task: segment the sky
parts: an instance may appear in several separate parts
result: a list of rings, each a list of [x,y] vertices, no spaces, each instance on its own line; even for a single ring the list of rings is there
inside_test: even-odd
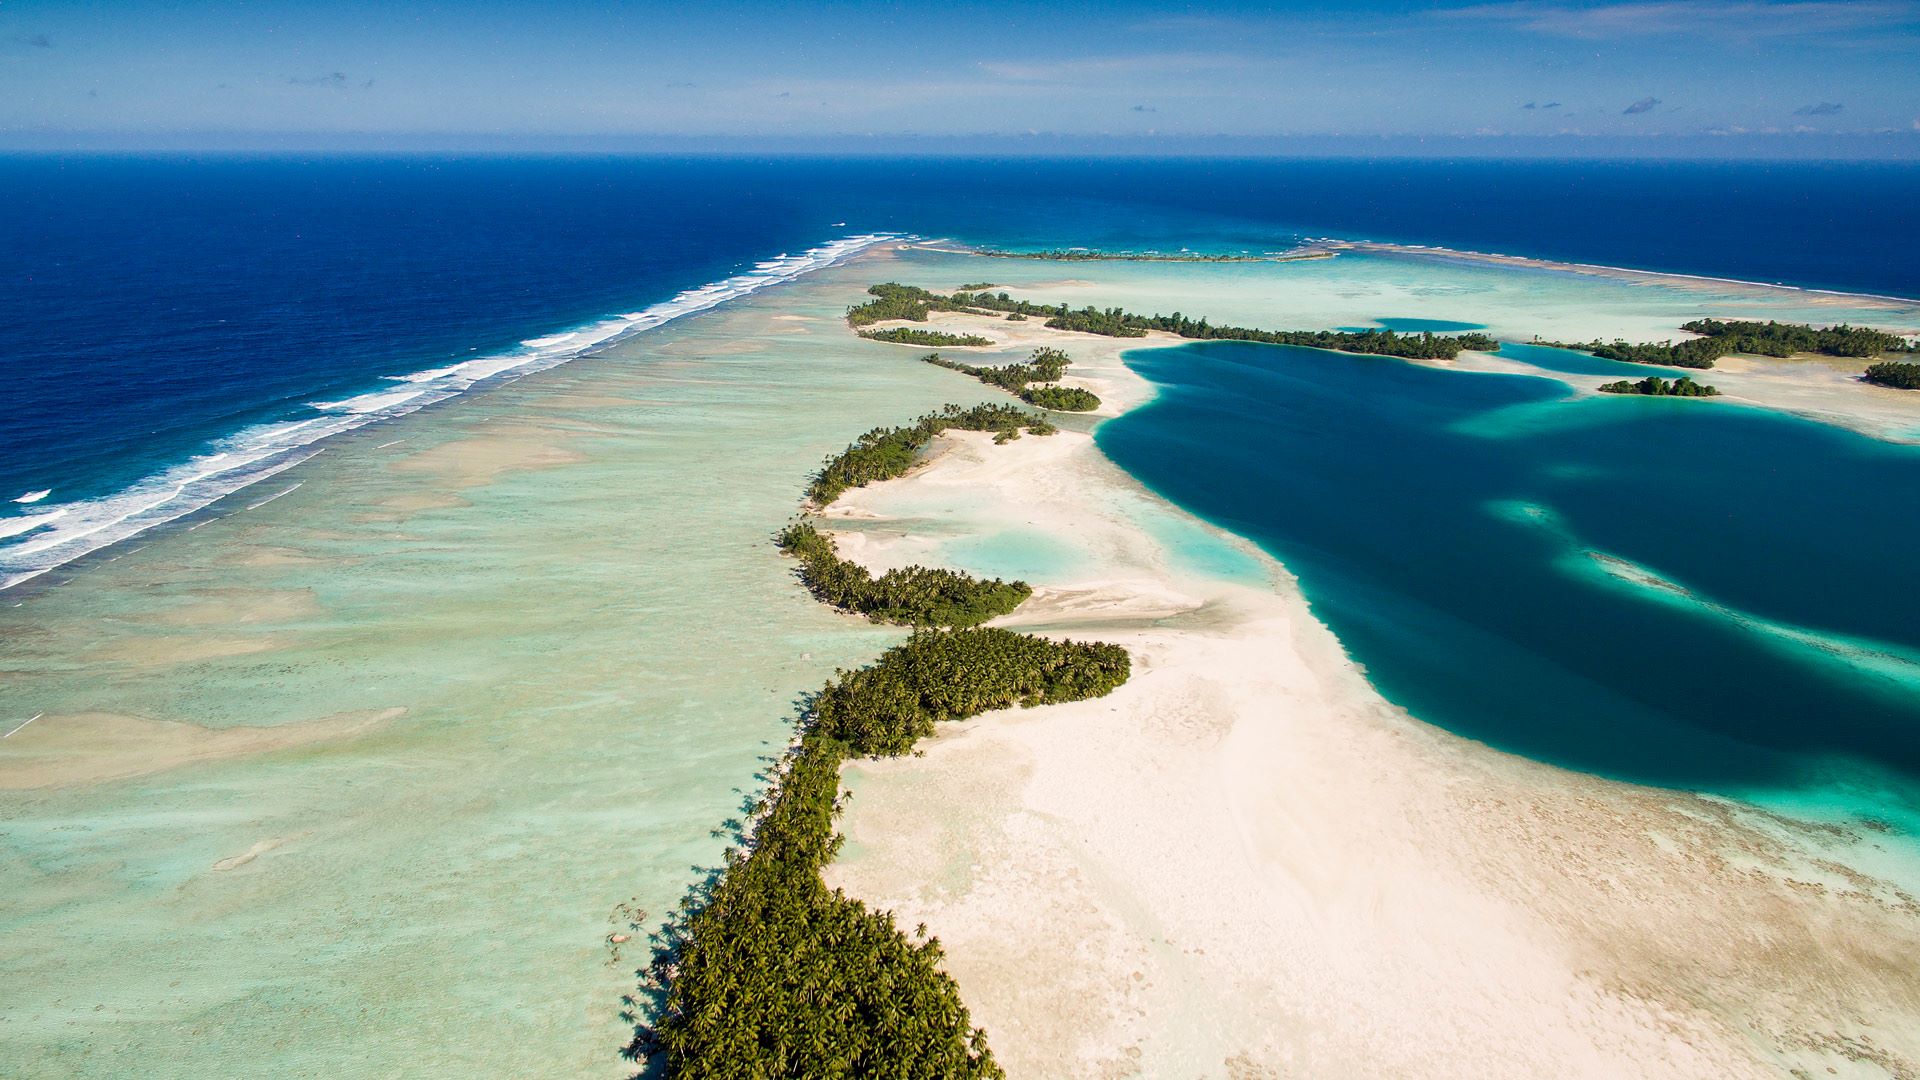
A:
[[[1920,147],[1920,0],[1499,0],[1491,3],[1201,4],[970,2],[927,5],[820,0],[810,3],[374,3],[24,2],[0,0],[0,147],[367,142],[387,146],[673,145],[691,140],[911,146],[999,139],[1126,145],[1394,140],[1656,147],[1853,142],[1909,157]]]

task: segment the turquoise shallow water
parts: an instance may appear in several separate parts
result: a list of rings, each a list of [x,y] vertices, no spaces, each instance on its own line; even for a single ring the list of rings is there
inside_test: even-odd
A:
[[[1844,798],[1853,809],[1910,825],[1920,804],[1920,615],[1896,581],[1920,524],[1920,504],[1899,494],[1920,490],[1920,449],[1728,403],[1577,397],[1553,378],[1453,372],[1380,359],[1271,346],[1211,343],[1129,353],[1128,364],[1160,385],[1158,400],[1099,429],[1102,448],[1161,493],[1262,543],[1297,573],[1313,605],[1384,693],[1422,719],[1536,759],[1634,781],[1736,795],[1778,790],[1805,803]],[[1515,359],[1562,358],[1555,350],[1515,349]]]
[[[1060,581],[1071,577],[1081,561],[1081,553],[1074,547],[1058,538],[1035,529],[1016,529],[978,536],[961,537],[942,545],[943,563],[984,575],[1032,581]]]
[[[603,355],[355,434],[190,531],[177,530],[0,610],[0,716],[45,715],[0,747],[0,773],[91,724],[92,760],[132,773],[58,787],[0,790],[0,1076],[624,1076],[622,1002],[646,956],[644,933],[721,854],[716,828],[738,812],[764,761],[786,744],[797,694],[880,651],[897,632],[833,613],[807,596],[769,545],[817,460],[871,425],[979,396],[977,384],[913,361],[903,349],[849,340],[838,319],[872,272],[846,268],[674,325]],[[195,762],[182,734],[255,733],[269,742]],[[276,750],[270,740],[345,717],[366,729]]]

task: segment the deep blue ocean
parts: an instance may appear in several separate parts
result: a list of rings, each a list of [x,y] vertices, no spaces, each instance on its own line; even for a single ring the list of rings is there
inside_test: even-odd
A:
[[[1277,250],[1307,235],[1390,240],[1909,297],[1920,296],[1920,165],[1864,164],[827,159],[115,157],[0,157],[0,312],[8,393],[0,418],[0,558],[30,565],[23,547],[74,523],[163,516],[173,491],[277,464],[303,439],[425,392],[465,388],[457,366],[575,348],[594,336],[563,336],[732,277],[784,273],[774,260],[865,232],[901,231],[997,246]],[[1170,497],[1271,547],[1300,574],[1314,604],[1387,693],[1423,717],[1532,755],[1611,774],[1708,789],[1778,781],[1828,752],[1920,774],[1911,685],[1864,671],[1839,638],[1920,650],[1920,625],[1887,576],[1919,525],[1920,472],[1910,452],[1782,417],[1641,401],[1618,423],[1534,434],[1525,448],[1457,435],[1451,422],[1507,404],[1551,404],[1565,389],[1550,380],[1452,375],[1386,362],[1222,343],[1157,354],[1143,369],[1168,385],[1164,400],[1104,429],[1108,451]],[[1259,425],[1235,400],[1282,401],[1292,424]],[[1282,521],[1260,505],[1304,508]],[[1302,466],[1234,469],[1251,460]]]

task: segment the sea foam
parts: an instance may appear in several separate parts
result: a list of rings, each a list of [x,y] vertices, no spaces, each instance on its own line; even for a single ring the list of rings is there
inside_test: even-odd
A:
[[[311,403],[312,415],[254,426],[217,441],[207,451],[109,495],[39,508],[33,514],[1,518],[0,551],[0,591],[12,587],[80,557],[206,507],[218,499],[301,463],[319,452],[315,442],[444,401],[478,386],[558,366],[655,327],[830,265],[890,237],[889,233],[848,236],[813,249],[758,262],[747,272],[682,292],[665,302],[561,332],[527,339],[515,348],[448,365],[385,377],[386,387],[339,400]],[[29,492],[14,501],[34,504],[51,491]]]

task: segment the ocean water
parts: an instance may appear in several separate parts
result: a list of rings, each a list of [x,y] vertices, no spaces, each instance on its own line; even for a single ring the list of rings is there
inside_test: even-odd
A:
[[[1297,574],[1313,606],[1385,694],[1420,718],[1513,752],[1583,771],[1682,789],[1738,794],[1857,782],[1889,796],[1876,811],[1910,826],[1920,819],[1920,613],[1888,578],[1920,526],[1920,504],[1896,493],[1920,490],[1920,450],[1753,407],[1577,394],[1544,371],[1538,376],[1472,373],[1304,349],[1223,342],[1130,353],[1128,364],[1161,386],[1157,400],[1101,427],[1098,442],[1115,461],[1167,497],[1261,543]],[[1559,350],[1517,349],[1515,360],[1558,359]]]
[[[8,408],[0,419],[0,583],[23,581],[283,469],[327,436],[582,353],[600,342],[804,267],[762,264],[866,232],[904,231],[1022,249],[1080,245],[1216,251],[1278,251],[1311,234],[1389,239],[1901,295],[1920,295],[1920,281],[1895,238],[1920,235],[1915,165],[1619,165],[1610,163],[628,159],[0,157],[0,323],[7,327]],[[1441,329],[1458,323],[1390,312],[1372,312],[1364,325]]]
[[[1920,322],[1920,317],[1808,294],[1682,289],[1374,255],[1302,263],[1098,265],[855,251],[864,236],[892,231],[996,245],[1276,250],[1312,234],[1396,239],[1911,295],[1912,168],[1192,162],[12,158],[0,162],[0,307],[10,394],[0,414],[0,577],[0,669],[0,936],[0,1073],[12,1075],[624,1075],[622,1010],[649,926],[719,859],[724,823],[788,736],[796,694],[878,651],[896,632],[830,614],[798,590],[768,545],[814,463],[867,427],[995,394],[885,345],[848,340],[838,316],[876,279],[949,287],[985,276],[1039,298],[1181,310],[1257,325],[1478,325],[1509,339],[1665,336],[1695,314]],[[1611,374],[1606,361],[1513,346],[1535,377],[1437,372],[1388,361],[1225,345],[1142,355],[1161,401],[1099,431],[1111,454],[1174,500],[1278,552],[1385,692],[1436,723],[1574,768],[1755,797],[1819,815],[1846,798],[1900,824],[1911,811],[1913,623],[1871,571],[1912,531],[1908,501],[1861,494],[1912,489],[1911,449],[1730,405],[1572,399],[1553,374]],[[990,572],[1067,573],[1072,551],[1050,537],[942,535],[946,557]],[[1158,512],[1150,525],[1195,568],[1241,580],[1265,575],[1241,550]],[[1512,663],[1503,680],[1471,677],[1485,663]],[[1767,234],[1725,224],[1764,213]]]

